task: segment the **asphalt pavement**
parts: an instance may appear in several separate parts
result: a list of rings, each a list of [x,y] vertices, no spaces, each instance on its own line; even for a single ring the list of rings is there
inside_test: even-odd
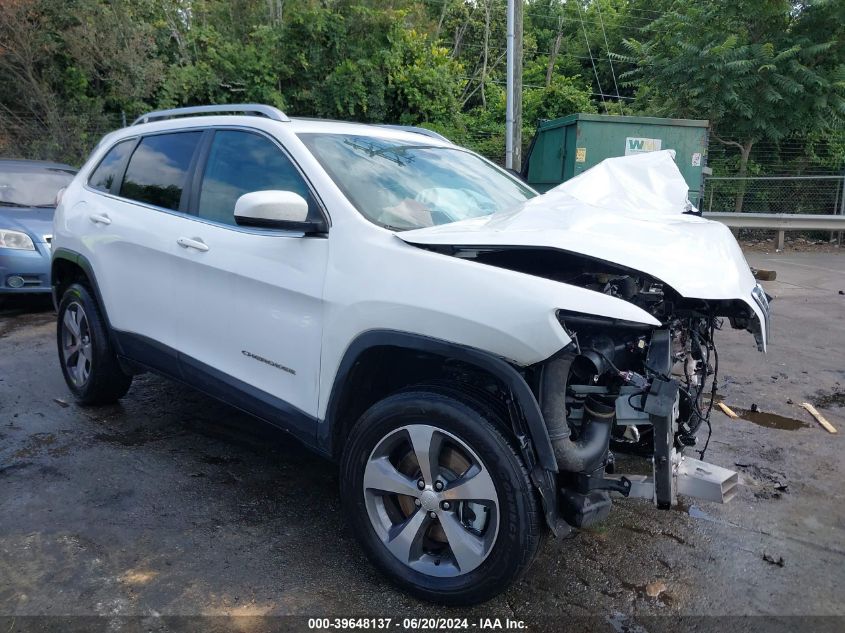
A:
[[[447,609],[415,600],[392,587],[367,563],[340,511],[336,466],[314,456],[284,435],[208,397],[151,374],[137,377],[129,393],[117,406],[78,408],[63,382],[55,349],[55,318],[49,301],[12,301],[0,306],[0,619],[0,633],[16,630],[31,616],[101,616],[120,630],[123,617],[192,616],[430,617],[505,618],[551,627],[580,620],[613,631],[656,631],[676,616],[840,616],[815,623],[845,630],[845,268],[845,255],[838,253],[750,253],[751,265],[778,271],[778,281],[764,283],[775,299],[772,338],[768,355],[759,354],[748,332],[720,331],[720,395],[747,419],[733,420],[715,412],[708,461],[740,472],[739,496],[726,505],[686,500],[676,509],[662,512],[643,500],[618,500],[606,523],[547,543],[524,579],[486,605]],[[841,433],[827,434],[799,404],[812,402]],[[243,619],[239,628],[248,630],[268,621]],[[736,618],[723,621],[726,628],[745,629]]]

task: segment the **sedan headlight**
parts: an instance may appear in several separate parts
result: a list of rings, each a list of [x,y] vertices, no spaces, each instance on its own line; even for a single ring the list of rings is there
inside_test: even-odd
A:
[[[34,244],[31,238],[25,233],[17,231],[5,229],[0,229],[0,248],[6,248],[20,250],[35,250]]]

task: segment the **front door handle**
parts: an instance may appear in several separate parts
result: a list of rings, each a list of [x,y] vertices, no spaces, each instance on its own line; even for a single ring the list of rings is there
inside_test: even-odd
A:
[[[93,223],[107,225],[111,224],[111,220],[107,215],[103,214],[96,214],[88,217]]]
[[[205,252],[209,250],[209,247],[201,239],[197,238],[193,238],[179,237],[176,242],[181,246],[185,248],[192,248],[196,250],[201,252]]]

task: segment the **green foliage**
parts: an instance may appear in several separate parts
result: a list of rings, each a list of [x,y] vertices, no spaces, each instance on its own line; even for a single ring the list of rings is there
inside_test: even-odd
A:
[[[147,110],[185,105],[250,101],[275,105],[294,115],[424,125],[499,161],[504,158],[506,0],[0,0],[0,153],[81,162],[100,136]],[[845,13],[842,0],[713,0],[705,3],[682,0],[524,0],[523,143],[529,144],[538,120],[582,112],[709,118],[717,136],[731,142],[730,152],[713,157],[713,163],[725,170],[766,168],[750,148],[764,145],[771,153],[783,144],[803,143],[804,155],[779,168],[800,170],[815,165],[839,170],[845,161],[845,134]]]
[[[845,32],[845,11],[832,12],[834,1],[798,6],[787,0],[774,0],[762,3],[755,0],[724,0],[705,3],[673,2],[667,13],[652,23],[641,39],[627,39],[625,45],[629,54],[621,58],[637,67],[625,73],[626,85],[637,88],[638,109],[658,115],[709,119],[720,137],[737,139],[743,145],[766,139],[776,141],[797,133],[805,135],[828,127],[833,119],[845,115],[845,87],[838,76],[842,61],[842,37]]]
[[[592,101],[589,92],[589,86],[579,85],[583,81],[579,78],[556,76],[548,87],[527,90],[523,97],[523,110],[526,121],[535,123],[541,119],[552,119],[578,112],[596,113],[596,107]]]
[[[429,37],[412,29],[404,28],[400,21],[387,25],[381,42],[376,42],[375,50],[360,51],[359,55],[343,59],[314,92],[303,87],[312,98],[318,115],[372,122],[394,122],[409,124],[430,121],[449,123],[458,110],[457,95],[462,85],[458,78],[462,72],[460,64],[450,58],[446,49],[434,45]]]
[[[162,107],[173,107],[211,103],[256,102],[285,107],[285,100],[278,88],[278,76],[273,61],[267,52],[272,50],[277,36],[267,26],[259,26],[249,32],[239,41],[231,41],[211,26],[200,26],[191,30],[187,39],[192,58],[170,66],[158,96],[158,105]]]
[[[389,114],[390,119],[406,124],[430,121],[450,122],[455,116],[459,108],[457,96],[463,84],[457,78],[464,72],[461,64],[450,57],[447,49],[432,43],[427,36],[414,30],[395,28],[392,37],[386,67],[392,110]]]

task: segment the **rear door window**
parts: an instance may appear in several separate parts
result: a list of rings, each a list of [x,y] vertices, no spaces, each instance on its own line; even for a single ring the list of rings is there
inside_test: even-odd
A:
[[[95,189],[106,192],[111,192],[113,187],[120,176],[126,159],[134,144],[137,139],[129,139],[120,142],[111,148],[91,175],[88,182],[89,186]]]
[[[129,162],[120,192],[121,196],[167,209],[179,211],[192,159],[202,135],[202,131],[153,135],[142,139]]]
[[[197,213],[200,218],[231,225],[235,224],[234,209],[237,199],[243,194],[256,191],[273,190],[291,191],[300,195],[308,202],[309,219],[320,219],[320,212],[307,184],[292,162],[279,147],[267,138],[255,133],[233,130],[217,130],[211,145],[200,189]]]

